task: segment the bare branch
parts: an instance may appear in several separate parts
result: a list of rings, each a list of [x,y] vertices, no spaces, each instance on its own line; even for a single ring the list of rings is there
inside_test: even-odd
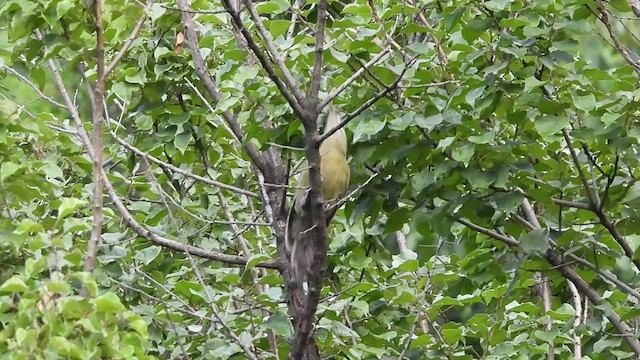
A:
[[[372,17],[375,22],[381,27],[383,33],[386,40],[389,45],[394,47],[396,50],[401,51],[402,47],[387,33],[384,27],[384,24],[380,18],[377,9],[373,0],[369,0],[368,3],[372,13]]]
[[[571,156],[581,179],[589,200],[590,205],[590,209],[598,218],[602,226],[606,228],[611,235],[621,247],[626,255],[635,265],[637,269],[640,269],[640,259],[634,259],[634,252],[633,250],[624,237],[617,229],[604,212],[593,193],[598,189],[593,189],[589,186],[588,181],[580,165],[580,163],[568,133],[564,128],[562,132],[571,154]]]
[[[180,174],[198,181],[240,194],[246,195],[255,198],[259,198],[260,196],[253,192],[214,180],[197,175],[156,158],[146,153],[134,146],[129,144],[123,139],[118,136],[113,130],[109,129],[109,131],[116,142],[135,154],[152,162],[160,166],[161,167]]]
[[[510,246],[519,246],[519,242],[513,238],[509,236],[502,235],[494,231],[480,226],[464,218],[460,218],[455,221],[479,233],[483,234],[500,241]]]
[[[579,292],[575,285],[571,281],[567,281],[568,285],[573,297],[574,307],[576,315],[574,324],[573,325],[572,334],[574,341],[574,358],[578,360],[582,359],[582,337],[578,334],[577,330],[579,326],[583,323],[582,314],[583,316],[582,305],[582,300]]]
[[[626,47],[622,44],[614,30],[609,22],[607,13],[601,8],[596,11],[592,7],[587,5],[587,7],[605,27],[609,33],[610,37],[614,43],[613,46],[617,51],[630,66],[632,66],[635,71],[640,75],[640,62],[636,59],[638,59],[638,55],[633,53]],[[600,4],[599,6],[605,6]],[[634,9],[635,13],[635,8],[631,7]]]
[[[101,175],[108,194],[111,200],[123,218],[132,229],[140,236],[153,243],[176,251],[187,252],[200,257],[231,264],[246,265],[248,259],[238,256],[223,254],[198,248],[193,246],[187,245],[155,234],[146,229],[136,221],[123,203],[102,169]],[[82,121],[64,85],[58,68],[53,59],[48,59],[47,63],[54,77],[55,82],[65,102],[66,108],[69,112],[77,127],[78,135],[82,142],[90,158],[94,160],[95,154],[89,136],[84,129]],[[258,266],[275,269],[279,269],[279,265],[277,261],[270,260],[259,263]]]
[[[234,8],[230,2],[230,0],[222,0],[222,4],[231,16],[236,26],[241,32],[249,47],[258,59],[271,80],[275,83],[281,93],[298,116],[303,117],[304,115],[304,111],[301,104],[298,100],[296,95],[291,92],[288,87],[280,78],[265,55],[263,51],[243,23],[239,13]],[[179,3],[183,3],[185,0],[180,0]],[[187,15],[183,13],[183,18],[187,16]],[[288,81],[293,79],[288,79]]]
[[[348,79],[338,87],[329,94],[318,106],[317,111],[320,112],[335,98],[347,88],[351,84],[359,78],[360,76],[377,63],[386,55],[390,52],[391,49],[388,46],[375,56],[368,62],[364,66],[359,69]]]
[[[579,292],[588,298],[590,302],[597,305],[602,303],[603,300],[598,293],[583,280],[575,271],[564,265],[562,261],[553,251],[549,250],[545,255],[545,257],[550,264],[557,267],[557,268],[564,277],[575,285]],[[640,344],[627,324],[622,321],[618,314],[613,311],[604,311],[604,314],[618,331],[633,350],[637,357],[640,355]]]
[[[202,83],[210,98],[216,103],[222,99],[221,95],[218,91],[216,85],[211,77],[209,70],[201,54],[192,17],[193,16],[189,11],[189,7],[186,0],[178,0],[179,7],[182,11],[182,19],[186,36],[186,43],[191,51],[196,73]],[[260,152],[255,147],[252,142],[244,142],[244,134],[242,129],[233,114],[228,110],[222,112],[223,117],[235,135],[241,142],[244,148],[254,164],[270,182],[272,174],[267,162]]]
[[[555,268],[568,280],[574,283],[579,292],[586,296],[590,302],[597,305],[602,303],[602,297],[573,270],[566,265],[559,256],[555,253],[553,249],[548,249],[544,256],[547,261]],[[626,323],[622,322],[619,316],[614,312],[607,311],[603,313],[615,327],[619,331],[620,335],[624,338],[634,351],[636,355],[640,355],[640,342],[635,338],[633,333]],[[510,236],[503,235],[491,230],[482,227],[464,219],[458,219],[457,221],[473,230],[491,237],[497,240],[501,241],[510,246],[517,246],[519,242]]]
[[[147,19],[147,15],[143,14],[135,25],[127,39],[120,50],[113,59],[105,71],[104,76],[108,76],[112,72],[128,51],[131,46],[135,40],[138,36],[142,26]]]
[[[40,97],[44,99],[51,104],[62,109],[66,109],[66,106],[58,102],[52,98],[46,95],[32,82],[26,77],[18,72],[18,71],[10,67],[0,63],[0,68],[1,68],[17,77],[18,78],[33,89]]]
[[[320,0],[317,5],[317,13],[318,15],[315,36],[314,64],[311,76],[311,85],[307,94],[307,100],[309,104],[317,104],[319,90],[320,90],[323,61],[325,26],[327,15],[327,2],[323,0]]]
[[[297,100],[298,104],[302,104],[304,101],[304,94],[301,92],[278,50],[269,31],[264,26],[257,11],[256,10],[251,0],[242,0],[248,10],[251,17],[267,47],[268,53],[282,75],[282,79],[289,90]],[[247,37],[248,43],[250,41]]]
[[[536,278],[539,278],[540,282],[534,286],[534,287],[541,297],[542,301],[542,306],[545,314],[552,310],[551,291],[548,278],[544,275],[539,273],[535,273]],[[541,227],[536,214],[527,197],[524,197],[522,201],[521,207],[529,223],[536,230],[541,229]],[[552,360],[555,358],[554,351],[554,343],[550,340],[546,360]],[[552,320],[550,317],[545,325],[545,331],[550,331],[552,328]]]
[[[582,168],[576,152],[573,146],[572,141],[566,129],[562,129],[562,133],[563,135],[575,166],[576,166],[578,173],[583,185],[587,197],[592,208],[597,207],[598,205],[595,198],[591,188],[588,180]]]
[[[95,11],[95,21],[97,45],[97,81],[93,94],[95,99],[92,103],[93,143],[84,144],[88,147],[93,146],[92,169],[93,189],[93,219],[92,228],[89,241],[87,247],[86,257],[84,265],[84,271],[91,272],[95,269],[98,247],[101,239],[103,220],[104,186],[102,174],[103,170],[102,166],[103,160],[103,128],[104,113],[103,109],[105,85],[105,58],[104,37],[102,17],[102,1],[95,1],[94,5]],[[84,290],[85,295],[89,294]]]
[[[592,208],[590,204],[588,204],[580,202],[569,201],[562,199],[553,198],[552,200],[555,205],[579,209],[590,210],[591,212]]]
[[[318,141],[321,142],[323,141],[337,131],[345,126],[351,121],[363,112],[370,107],[380,99],[396,88],[398,84],[401,80],[406,72],[414,62],[415,58],[406,65],[401,73],[392,84],[368,100],[362,105],[352,113],[347,116],[342,120],[340,124],[331,129],[327,131],[319,137]]]
[[[318,17],[315,36],[315,51],[314,64],[311,77],[311,85],[307,95],[304,112],[301,118],[305,129],[306,156],[309,167],[309,183],[310,187],[308,195],[310,211],[314,226],[308,230],[309,235],[307,240],[313,252],[313,260],[309,270],[307,279],[308,289],[303,310],[298,313],[295,336],[288,359],[300,360],[305,353],[305,349],[310,349],[307,345],[314,322],[314,317],[320,297],[324,275],[328,246],[326,240],[326,218],[322,198],[322,179],[320,169],[319,138],[317,126],[318,113],[317,109],[319,88],[321,83],[324,45],[325,25],[327,14],[327,0],[320,0],[317,4]],[[307,350],[307,356],[312,356]],[[317,352],[314,357],[319,358]]]
[[[291,39],[295,30],[295,27],[297,23],[298,14],[296,10],[299,10],[300,6],[301,0],[295,0],[291,7],[292,9],[291,23],[289,28],[287,31],[287,39]]]

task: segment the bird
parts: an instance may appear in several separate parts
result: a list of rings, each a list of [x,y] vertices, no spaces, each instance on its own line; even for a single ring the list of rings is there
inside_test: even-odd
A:
[[[313,259],[313,253],[308,230],[314,225],[308,199],[309,181],[308,165],[306,161],[302,165],[302,169],[297,179],[297,187],[287,219],[286,238],[286,245],[291,255],[290,260],[292,277],[300,289],[307,278]],[[328,227],[337,209],[337,203],[345,193],[349,184],[350,176],[350,170],[347,158],[347,137],[344,128],[340,128],[322,142],[319,148],[321,177],[322,175],[322,195],[323,195],[326,223]],[[332,129],[340,124],[340,118],[335,107],[330,105],[325,124],[325,133]]]

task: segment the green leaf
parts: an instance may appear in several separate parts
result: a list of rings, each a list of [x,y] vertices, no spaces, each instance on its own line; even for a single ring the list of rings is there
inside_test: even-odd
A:
[[[18,105],[14,102],[7,99],[0,99],[0,114],[4,115],[4,116],[0,118],[1,119],[17,112],[18,108]]]
[[[7,178],[14,174],[18,171],[23,168],[23,165],[12,163],[14,162],[3,162],[0,166],[0,182],[4,182]]]
[[[286,33],[290,27],[291,21],[287,20],[272,20],[269,24],[269,31],[270,31],[273,38],[276,39],[280,36]]]
[[[551,316],[552,319],[562,321],[566,321],[572,318],[576,315],[575,310],[571,305],[565,303],[559,308],[555,310],[551,310],[547,313]]]
[[[64,218],[87,204],[85,200],[74,198],[63,198],[61,203],[58,209],[58,219]]]
[[[577,108],[586,112],[589,112],[596,108],[596,99],[594,95],[593,94],[589,94],[584,96],[579,96],[574,94],[573,97],[573,102],[576,107]]]
[[[185,154],[187,148],[192,138],[192,134],[191,134],[187,132],[183,132],[185,133],[177,134],[174,139],[174,144],[179,151],[183,154]]]
[[[553,329],[550,331],[544,331],[538,330],[534,331],[534,336],[546,342],[552,342],[558,337],[559,333],[557,329]]]
[[[288,10],[291,5],[288,1],[284,0],[274,0],[266,2],[262,2],[255,5],[255,8],[258,13],[261,14],[275,15],[280,14]]]
[[[76,5],[73,1],[69,0],[61,0],[56,6],[56,14],[58,18],[63,18],[69,11],[69,10],[73,9]]]
[[[293,334],[293,330],[288,316],[281,311],[277,311],[270,316],[265,323],[266,327],[274,331],[278,335],[285,337],[289,337]]]
[[[139,130],[150,130],[153,128],[153,124],[154,122],[150,115],[140,114],[142,115],[137,116],[135,120],[135,123]]]
[[[468,166],[471,159],[474,155],[475,149],[473,144],[464,144],[466,145],[459,146],[453,149],[451,155],[454,160],[461,162],[466,166]]]
[[[640,197],[640,182],[634,182],[631,187],[629,187],[625,196],[622,200],[622,203],[628,203],[633,201]]]
[[[246,266],[245,265],[246,270],[249,270],[253,268],[260,263],[270,259],[270,256],[269,256],[265,254],[253,254],[248,260]]]
[[[23,280],[19,276],[15,275],[5,281],[0,287],[0,292],[9,293],[15,292],[22,293],[28,291],[29,289]]]
[[[538,133],[542,138],[544,140],[549,140],[550,137],[560,132],[561,130],[569,125],[569,117],[549,116],[545,116],[540,118],[535,121],[535,127]]]
[[[64,179],[64,175],[63,171],[59,166],[54,163],[50,162],[46,162],[43,166],[39,168],[39,172],[40,171],[44,172],[47,177],[54,179]]]
[[[499,193],[495,195],[495,201],[498,208],[499,209],[505,212],[510,212],[521,204],[524,197],[522,194],[515,192],[511,192],[507,193]]]
[[[430,42],[425,42],[423,43],[414,43],[407,46],[408,49],[417,54],[420,55],[428,56],[432,54],[435,48],[434,44]]]
[[[548,230],[544,229],[537,229],[539,230],[534,230],[524,235],[520,239],[520,245],[523,250],[526,254],[540,255],[545,253],[550,247],[548,234]]]
[[[135,254],[133,258],[142,261],[144,265],[148,265],[156,259],[160,253],[163,248],[159,246],[149,245],[143,249],[135,252]]]
[[[495,135],[495,131],[491,130],[492,131],[484,132],[480,135],[473,135],[468,138],[468,139],[471,143],[480,144],[486,144],[491,143],[494,141]]]
[[[97,312],[116,313],[125,309],[117,295],[111,292],[107,292],[93,300],[94,305],[95,304]]]
[[[462,37],[470,43],[485,33],[485,31],[493,25],[493,19],[489,18],[476,18],[469,21],[462,31]]]
[[[459,342],[464,341],[464,337],[462,334],[462,326],[451,322],[444,325],[440,330],[442,338],[446,344],[453,345]]]
[[[23,219],[18,226],[15,231],[16,234],[28,234],[42,231],[45,229],[40,224],[30,219]]]

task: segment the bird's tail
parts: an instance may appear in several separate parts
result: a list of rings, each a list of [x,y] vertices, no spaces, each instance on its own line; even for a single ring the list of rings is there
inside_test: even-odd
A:
[[[311,244],[308,241],[308,230],[313,226],[310,211],[302,211],[302,214],[295,212],[293,205],[288,215],[286,241],[287,248],[291,254],[290,261],[293,279],[298,284],[298,288],[302,289],[303,282],[307,279],[307,275],[310,269],[313,259],[313,252]]]

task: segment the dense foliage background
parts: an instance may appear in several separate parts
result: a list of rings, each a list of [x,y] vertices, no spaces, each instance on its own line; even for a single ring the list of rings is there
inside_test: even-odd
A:
[[[424,1],[329,1],[319,100],[331,99],[348,123],[352,174],[350,197],[330,226],[328,261],[313,334],[322,358],[376,359],[571,358],[609,359],[639,357],[638,326],[640,221],[638,90],[640,67],[640,27],[629,1],[554,0]],[[296,85],[306,92],[313,83],[314,47],[321,2],[276,0],[257,3],[142,1],[5,0],[0,5],[0,353],[6,358],[208,358],[287,358],[296,330],[283,277],[277,270],[276,227],[285,207],[267,201],[288,188],[262,171],[264,166],[279,165],[289,173],[305,152],[303,124],[274,78],[285,79],[284,64]],[[105,174],[104,209],[95,201],[94,185],[101,176],[91,157],[102,155]],[[98,207],[104,216],[95,264],[91,264],[91,230]],[[106,118],[96,137],[92,124],[103,113]],[[224,6],[239,9],[240,27]],[[266,158],[266,165],[257,164],[251,150]],[[184,32],[191,20],[197,39]],[[220,97],[212,99],[211,83]],[[104,64],[98,50],[103,42]]]

